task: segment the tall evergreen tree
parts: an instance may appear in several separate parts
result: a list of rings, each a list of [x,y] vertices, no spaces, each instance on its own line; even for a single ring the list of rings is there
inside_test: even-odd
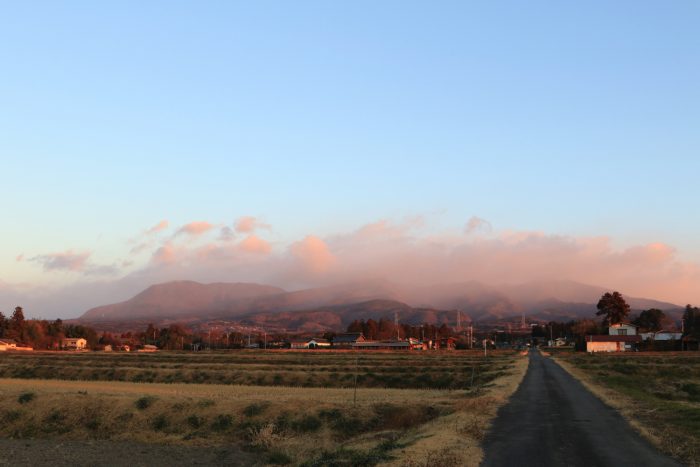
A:
[[[597,316],[604,316],[603,325],[608,326],[624,322],[630,312],[630,307],[619,292],[616,291],[612,293],[606,293],[602,296],[597,305]]]

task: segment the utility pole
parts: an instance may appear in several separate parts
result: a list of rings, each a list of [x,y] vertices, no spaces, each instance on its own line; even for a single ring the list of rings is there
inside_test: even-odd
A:
[[[398,313],[396,310],[394,313],[394,324],[396,329],[397,335],[397,340],[400,340],[399,323],[398,317]]]

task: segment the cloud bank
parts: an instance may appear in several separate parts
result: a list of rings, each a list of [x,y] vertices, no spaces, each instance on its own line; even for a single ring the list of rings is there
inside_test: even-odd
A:
[[[269,225],[260,223],[252,216],[237,219],[232,227],[213,228],[218,224],[202,221],[193,222],[178,228],[175,235],[157,240],[145,258],[146,262],[118,280],[102,280],[97,294],[94,284],[76,284],[71,288],[85,294],[85,305],[94,306],[125,299],[154,283],[185,279],[207,282],[222,281],[258,282],[294,289],[374,278],[409,284],[424,285],[461,282],[474,280],[490,284],[521,283],[537,280],[570,280],[614,289],[630,295],[668,301],[679,304],[691,303],[700,304],[700,264],[681,260],[673,246],[661,243],[650,243],[616,250],[610,237],[579,237],[558,235],[535,231],[495,231],[488,221],[476,217],[466,220],[464,229],[440,234],[430,233],[422,219],[397,222],[382,220],[364,225],[352,231],[323,236],[311,234],[290,242],[273,242],[253,232],[260,229],[271,230]],[[90,253],[69,251],[39,255],[26,260],[38,263],[46,272],[67,271],[98,274],[98,267],[89,261]],[[87,306],[72,315],[84,312]]]

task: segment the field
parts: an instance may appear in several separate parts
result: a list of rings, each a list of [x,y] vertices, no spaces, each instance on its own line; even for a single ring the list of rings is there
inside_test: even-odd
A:
[[[139,442],[184,446],[226,446],[261,464],[318,465],[476,465],[481,458],[479,443],[497,409],[517,387],[527,367],[527,358],[511,352],[495,353],[485,358],[477,352],[405,353],[301,352],[158,353],[148,354],[48,353],[0,355],[0,433],[0,437]]]
[[[581,354],[555,353],[556,360],[581,380],[595,393],[610,405],[621,411],[639,431],[666,452],[692,465],[698,465],[700,453],[700,352],[660,352],[659,353]]]

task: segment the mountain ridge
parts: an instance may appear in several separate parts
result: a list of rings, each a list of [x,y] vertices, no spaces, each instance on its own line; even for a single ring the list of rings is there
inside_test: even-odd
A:
[[[268,285],[249,283],[230,283],[220,282],[205,284],[193,281],[174,281],[153,285],[125,301],[93,308],[84,313],[78,320],[83,322],[152,320],[162,322],[174,321],[201,322],[209,320],[237,320],[259,325],[275,323],[277,327],[313,327],[313,321],[342,326],[355,319],[367,319],[371,317],[390,317],[386,313],[401,312],[402,319],[449,320],[448,313],[460,310],[465,321],[486,322],[510,319],[523,315],[533,319],[550,320],[569,320],[595,316],[597,299],[608,289],[569,281],[534,282],[524,284],[493,286],[476,282],[441,284],[418,287],[405,286],[386,281],[367,281],[291,291]],[[680,306],[651,299],[624,296],[633,310],[660,308],[675,315],[680,313]]]

